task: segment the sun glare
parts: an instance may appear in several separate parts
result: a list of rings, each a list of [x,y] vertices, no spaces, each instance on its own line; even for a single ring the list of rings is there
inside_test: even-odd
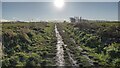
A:
[[[58,8],[62,8],[64,5],[64,0],[55,0],[54,3],[54,5]]]

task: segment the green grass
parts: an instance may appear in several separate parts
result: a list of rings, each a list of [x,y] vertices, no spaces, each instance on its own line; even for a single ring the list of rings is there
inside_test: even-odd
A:
[[[111,65],[109,66],[117,65],[119,64],[119,60],[120,58],[115,58],[118,56],[120,56],[118,53],[119,52],[118,47],[119,49],[119,44],[120,42],[116,39],[118,39],[120,34],[119,35],[120,31],[119,32],[120,28],[120,23],[116,23],[112,22],[114,23],[73,23],[75,24],[69,23],[69,24],[67,23],[61,24],[63,29],[64,29],[67,34],[68,32],[68,36],[74,38],[77,44],[78,45],[85,50],[87,50],[87,54],[90,56],[94,57],[95,58],[90,58],[96,62],[100,63],[99,64],[104,66],[105,65]],[[78,57],[79,59],[80,55],[78,54],[74,57]],[[74,47],[72,51],[74,51],[75,47]],[[77,50],[78,52],[80,51],[78,50]],[[115,43],[117,44],[112,44]],[[110,41],[111,40],[113,41]]]
[[[56,44],[56,38],[54,30],[54,24],[52,23],[35,23],[37,24],[33,23],[14,23],[12,24],[8,23],[4,23],[2,27],[3,28],[2,32],[3,30],[3,47],[4,45],[3,54],[4,52],[3,61],[3,66],[12,66],[10,65],[17,66],[21,66],[19,65],[26,66],[42,66],[42,65],[44,66],[55,65],[56,62],[54,58],[55,58],[56,50],[56,46],[55,48]],[[14,59],[12,58],[16,58],[16,60]],[[24,58],[21,58],[22,57]]]
[[[26,66],[30,65],[35,66],[54,66],[56,63],[55,57],[56,51],[56,44],[57,42],[54,29],[55,24],[53,23],[12,23],[14,24],[8,23],[4,23],[2,26],[2,32],[0,35],[2,35],[4,49],[3,51],[4,55],[3,60],[3,66],[8,66],[12,65],[17,66]],[[119,40],[120,34],[120,23],[113,23],[115,22],[107,23],[108,22],[104,23],[62,23],[58,23],[57,26],[61,36],[62,36],[64,43],[67,44],[67,48],[71,50],[68,51],[73,55],[72,57],[76,60],[78,64],[82,63],[83,66],[89,66],[89,62],[88,61],[82,54],[83,51],[85,51],[87,55],[87,56],[91,57],[90,59],[97,63],[99,63],[99,65],[105,65],[116,66],[120,65],[120,48],[119,44],[120,44]],[[67,53],[65,53],[65,63],[66,65],[70,65],[70,61],[69,61]],[[82,49],[83,50],[79,50],[78,47],[79,45]],[[75,40],[75,44],[72,39],[74,39]]]

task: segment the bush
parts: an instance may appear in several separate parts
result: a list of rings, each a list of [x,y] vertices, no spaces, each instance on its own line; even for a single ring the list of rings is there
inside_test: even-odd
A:
[[[110,56],[112,58],[119,58],[120,56],[120,50],[119,52],[120,48],[120,44],[116,43],[113,43],[107,47],[105,47],[105,48],[107,52]]]

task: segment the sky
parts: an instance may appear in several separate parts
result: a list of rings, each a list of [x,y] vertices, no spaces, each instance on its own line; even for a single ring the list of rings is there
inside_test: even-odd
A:
[[[118,19],[120,22],[120,1],[118,4]]]
[[[0,19],[2,19],[2,2],[0,0]]]
[[[71,2],[118,2],[120,0],[66,0],[64,1]],[[55,0],[2,0],[2,2],[53,2]]]
[[[16,19],[17,20],[26,20],[24,21],[33,20],[31,19],[36,20],[62,20],[66,19],[64,20],[69,20],[69,17],[78,16],[82,16],[82,18],[88,19],[105,20],[118,20],[118,3],[116,2],[66,2],[63,8],[61,9],[56,8],[53,3],[54,2],[3,2],[2,5],[2,17],[3,19],[12,20]],[[10,1],[14,1],[16,0],[12,0]],[[15,1],[19,1],[21,0],[17,0]],[[6,1],[8,0],[3,0]],[[30,0],[32,1],[34,0]],[[75,0],[77,1],[79,0]],[[94,0],[90,0],[92,1]],[[109,0],[105,0],[107,1]]]

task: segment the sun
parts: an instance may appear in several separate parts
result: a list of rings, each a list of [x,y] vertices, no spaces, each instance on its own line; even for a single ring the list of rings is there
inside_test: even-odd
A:
[[[62,8],[64,5],[64,0],[55,0],[54,2],[54,6],[58,8]]]

